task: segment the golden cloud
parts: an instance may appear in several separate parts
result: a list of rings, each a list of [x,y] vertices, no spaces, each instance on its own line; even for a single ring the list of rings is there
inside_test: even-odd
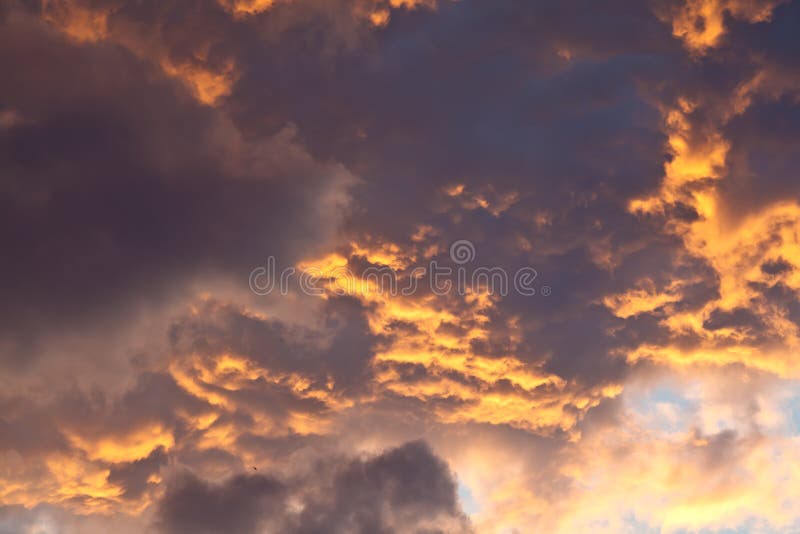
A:
[[[687,48],[697,54],[703,54],[717,45],[725,32],[725,15],[728,14],[737,19],[744,20],[751,23],[762,22],[770,19],[773,9],[783,0],[686,0],[684,4],[673,12],[671,16],[673,35],[678,38],[682,39]]]

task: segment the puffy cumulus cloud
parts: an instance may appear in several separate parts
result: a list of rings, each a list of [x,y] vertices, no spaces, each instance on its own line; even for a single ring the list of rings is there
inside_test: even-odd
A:
[[[268,531],[315,532],[471,532],[470,523],[461,510],[456,493],[456,484],[448,467],[423,441],[407,443],[372,457],[351,459],[345,458],[327,458],[319,461],[313,472],[285,480],[259,473],[237,476],[220,484],[211,485],[190,474],[179,475],[170,484],[159,506],[157,525],[159,531],[169,533],[202,532],[215,533],[232,531],[243,534]]]
[[[353,0],[183,1],[48,0],[7,2],[0,10],[0,84],[0,231],[6,260],[0,268],[0,532],[408,532],[796,530],[798,368],[794,357],[800,337],[800,207],[795,176],[798,126],[797,3],[728,1],[634,2],[565,2]],[[255,295],[247,276],[269,256],[313,287]],[[483,277],[467,287],[431,288],[431,262]],[[527,267],[535,296],[515,291],[512,276]],[[475,255],[451,257],[451,244],[468,239]],[[492,276],[500,268],[510,276],[506,292]]]

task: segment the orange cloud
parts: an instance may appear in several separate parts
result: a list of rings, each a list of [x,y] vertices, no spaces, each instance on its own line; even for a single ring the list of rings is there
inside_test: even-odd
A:
[[[470,292],[454,300],[433,295],[404,295],[386,291],[373,282],[353,275],[347,258],[337,253],[303,262],[298,266],[301,270],[314,273],[326,280],[324,297],[344,291],[368,304],[368,322],[373,333],[388,339],[375,353],[376,385],[392,394],[419,400],[436,407],[431,412],[440,421],[448,423],[474,422],[504,424],[534,432],[546,434],[556,431],[572,432],[582,415],[605,398],[613,398],[621,392],[621,386],[612,384],[588,390],[542,370],[541,365],[521,361],[513,353],[491,357],[475,353],[473,343],[487,340],[492,328],[489,313],[495,305],[493,297],[486,293]],[[365,257],[372,263],[408,268],[417,254],[393,244],[369,247],[352,243],[353,255]],[[407,365],[419,366],[425,370],[424,376],[412,378],[403,372]],[[410,325],[402,336],[393,335],[393,326],[399,323]],[[449,334],[444,326],[463,333]]]
[[[69,436],[75,446],[86,453],[89,459],[112,463],[130,462],[144,458],[159,447],[170,448],[176,443],[172,432],[166,429],[161,424],[151,424],[122,435],[107,435],[94,439],[74,433]]]
[[[778,0],[761,1],[757,0],[685,0],[684,4],[673,12],[671,16],[673,35],[683,40],[684,44],[694,53],[701,54],[716,46],[725,32],[725,18],[726,14],[738,19],[753,23],[769,20],[774,8],[782,2]]]
[[[42,0],[42,15],[45,20],[59,29],[72,39],[81,42],[96,42],[108,38],[108,18],[110,11],[106,9],[94,9],[66,0]]]
[[[219,0],[220,5],[236,17],[242,17],[261,13],[271,8],[274,4],[276,0]]]
[[[174,64],[170,59],[166,58],[161,61],[161,66],[165,73],[179,79],[185,83],[197,100],[207,105],[213,105],[221,98],[229,95],[232,87],[238,77],[233,61],[229,61],[222,70],[214,71],[202,66],[198,66],[191,63]]]
[[[618,317],[625,319],[644,313],[652,312],[669,304],[679,301],[681,297],[679,290],[683,282],[679,281],[674,282],[664,291],[658,291],[650,279],[641,281],[640,287],[619,294],[609,295],[603,299],[603,303]]]
[[[786,317],[784,311],[761,299],[757,286],[770,287],[780,283],[794,291],[800,291],[800,244],[797,229],[800,224],[800,205],[792,201],[776,202],[744,217],[728,213],[717,188],[726,175],[726,161],[729,145],[717,130],[706,128],[702,134],[698,132],[690,117],[696,106],[682,98],[677,107],[666,112],[665,126],[673,159],[664,165],[664,179],[657,195],[632,201],[628,209],[637,214],[667,213],[668,207],[679,203],[692,208],[698,216],[689,220],[667,219],[668,230],[681,238],[687,253],[709,265],[717,275],[719,296],[698,310],[690,309],[670,314],[661,322],[676,335],[690,334],[700,339],[700,347],[688,348],[643,346],[628,355],[630,361],[647,358],[663,364],[684,365],[694,362],[725,365],[737,362],[777,373],[782,376],[796,376],[798,367],[786,356],[800,346],[800,328]],[[607,296],[604,302],[617,316],[627,317],[679,300],[680,296],[675,287],[663,294],[652,290],[632,289],[624,294]],[[705,326],[714,313],[733,311],[743,308],[754,314],[780,347],[765,347],[748,332],[747,325],[709,329]],[[758,84],[740,85],[729,110],[723,111],[719,119],[723,123],[746,109],[749,104],[749,94]],[[790,267],[786,272],[771,274],[761,267],[768,262],[782,262]]]

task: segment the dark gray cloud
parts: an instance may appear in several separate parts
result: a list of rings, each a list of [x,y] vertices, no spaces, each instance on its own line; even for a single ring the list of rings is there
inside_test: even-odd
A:
[[[627,211],[627,201],[659,187],[665,161],[662,116],[656,104],[664,94],[675,94],[670,73],[684,69],[681,46],[647,6],[613,2],[601,8],[588,3],[574,9],[536,3],[469,1],[443,4],[435,11],[398,12],[391,25],[360,41],[356,52],[343,48],[323,53],[309,46],[305,25],[281,34],[267,55],[255,58],[230,99],[242,108],[268,92],[271,102],[294,120],[312,153],[341,160],[364,180],[353,189],[354,208],[346,222],[347,233],[358,240],[367,235],[409,247],[418,224],[430,224],[439,232],[433,241],[444,248],[437,260],[447,260],[446,247],[455,239],[470,239],[478,247],[478,264],[502,266],[510,271],[531,264],[540,274],[539,283],[554,287],[553,296],[547,300],[511,297],[500,303],[492,318],[498,329],[518,315],[527,338],[522,357],[535,363],[550,359],[550,370],[591,383],[617,379],[624,374],[624,363],[607,355],[619,343],[607,335],[616,320],[596,304],[600,298],[655,266],[667,279],[679,268],[672,259],[681,242],[661,236],[662,221],[639,221]],[[484,196],[491,208],[464,208],[464,199],[446,197],[444,187],[463,183],[466,195]],[[505,346],[499,334],[494,344],[475,347],[481,354],[500,354]],[[261,21],[265,29],[284,12],[301,7],[278,7]],[[257,128],[250,114],[234,114],[243,128]],[[324,35],[332,30],[318,27],[316,18],[311,27]]]
[[[0,106],[19,119],[0,131],[0,164],[2,171],[0,238],[13,263],[3,263],[2,345],[4,357],[19,360],[35,356],[43,336],[91,325],[96,329],[115,325],[145,304],[163,303],[200,280],[215,276],[232,277],[244,287],[249,270],[273,253],[290,265],[306,247],[300,244],[307,238],[312,247],[329,235],[352,175],[338,165],[317,163],[294,142],[291,126],[269,137],[245,138],[219,111],[197,104],[179,84],[121,46],[73,44],[35,18],[15,11],[4,18],[0,69],[15,74],[0,81]]]
[[[256,533],[263,516],[279,510],[284,489],[280,482],[270,477],[261,475],[238,475],[222,485],[211,485],[187,473],[171,484],[161,503],[161,516],[159,527],[163,532],[173,534],[187,534],[191,532],[214,534],[226,532],[234,532],[243,534]]]
[[[124,488],[124,497],[132,499],[138,499],[146,490],[150,484],[149,480],[152,475],[157,474],[162,467],[167,463],[168,458],[163,447],[159,447],[151,452],[146,458],[123,464],[116,465],[111,468],[108,477],[110,483],[119,485]]]
[[[370,458],[362,459],[333,458],[322,460],[309,475],[284,482],[260,472],[237,476],[221,484],[210,484],[186,473],[172,482],[159,506],[158,528],[163,532],[173,534],[234,532],[240,534],[268,531],[306,533],[398,533],[469,532],[471,528],[457,501],[455,481],[446,464],[434,454],[424,442],[410,442]]]

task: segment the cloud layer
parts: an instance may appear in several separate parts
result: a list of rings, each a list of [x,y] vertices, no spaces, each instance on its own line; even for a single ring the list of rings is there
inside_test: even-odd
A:
[[[800,194],[795,174],[800,123],[796,2],[728,0],[583,1],[237,0],[204,1],[11,0],[0,9],[0,157],[0,230],[5,256],[0,277],[0,533],[513,532],[791,532],[800,528],[799,464]],[[271,262],[293,279],[266,295],[251,291],[251,273]],[[529,272],[531,293],[491,290],[492,269]],[[452,269],[449,291],[432,286],[431,264]],[[368,273],[386,273],[409,292],[385,292]],[[462,262],[450,249],[462,239],[475,253]],[[484,270],[483,282],[462,289],[458,278]]]

